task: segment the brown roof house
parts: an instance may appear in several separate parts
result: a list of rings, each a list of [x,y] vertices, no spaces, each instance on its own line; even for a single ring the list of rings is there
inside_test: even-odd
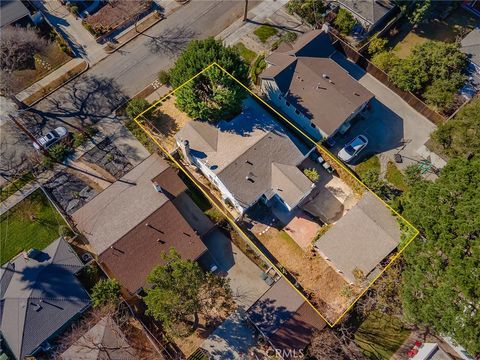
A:
[[[260,76],[262,90],[274,104],[303,130],[308,135],[316,141],[334,136],[338,132],[343,133],[350,127],[352,119],[365,108],[374,95],[361,85],[330,57],[336,51],[328,34],[320,30],[314,30],[303,35],[292,45],[284,43],[266,59],[268,66]]]
[[[370,279],[377,274],[379,264],[398,247],[401,237],[400,227],[396,218],[386,206],[368,190],[356,205],[351,209],[324,234],[316,241],[314,246],[327,261],[334,268],[351,284],[356,283],[360,274],[362,278]]]
[[[248,318],[262,334],[263,336],[267,337],[271,345],[275,349],[281,354],[282,358],[298,358],[302,355],[303,351],[310,342],[315,332],[324,328],[326,324],[315,311],[297,292],[284,278],[280,278],[247,312]]]
[[[207,121],[197,120],[187,123],[176,135],[177,143],[187,159],[198,168],[220,191],[224,200],[232,204],[241,214],[260,200],[266,202],[270,201],[274,198],[289,210],[295,208],[311,191],[314,185],[297,167],[314,148],[307,146],[276,121],[258,104],[250,98],[245,101],[242,113],[230,121],[222,121],[216,124]]]
[[[190,211],[185,218],[175,204],[178,198],[189,197],[184,193],[186,187],[173,168],[155,154],[145,160],[120,179],[114,183],[72,215],[77,227],[87,239],[98,257],[100,264],[109,275],[117,279],[130,295],[137,293],[144,286],[146,277],[155,266],[164,264],[160,255],[174,247],[183,259],[197,260],[207,249],[201,240],[198,231],[205,231],[196,227],[200,223],[204,219],[196,220]],[[186,207],[195,207],[194,202],[189,202]],[[184,198],[180,204],[184,204]]]

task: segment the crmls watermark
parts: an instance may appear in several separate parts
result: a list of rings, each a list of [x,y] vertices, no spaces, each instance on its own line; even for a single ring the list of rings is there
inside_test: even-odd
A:
[[[291,348],[283,349],[272,348],[270,347],[267,351],[267,356],[272,358],[289,359],[303,359],[305,354],[303,349],[295,349]]]

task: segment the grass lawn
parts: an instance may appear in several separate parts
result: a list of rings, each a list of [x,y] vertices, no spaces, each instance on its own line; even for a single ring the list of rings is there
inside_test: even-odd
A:
[[[0,188],[0,202],[4,201],[9,197],[28,183],[34,179],[33,175],[30,171],[22,175],[13,181],[5,185],[4,187]]]
[[[44,77],[72,59],[71,57],[61,50],[57,43],[52,43],[36,55],[51,66],[49,67],[44,67],[40,62],[35,62],[35,68],[31,69],[17,70],[12,73],[13,78],[11,82],[12,92],[16,94],[23,90]]]
[[[271,37],[277,34],[278,30],[272,26],[270,25],[261,25],[261,26],[257,28],[254,32],[254,33],[259,39],[262,43],[264,43]]]
[[[356,173],[360,176],[361,179],[363,179],[368,171],[370,170],[374,170],[378,173],[380,173],[380,162],[378,157],[377,156],[373,156],[356,166],[355,169]]]
[[[21,202],[0,217],[0,264],[3,264],[22,251],[32,248],[43,249],[60,236],[59,231],[60,226],[66,226],[65,222],[59,213],[40,189],[38,189]]]
[[[249,64],[250,64],[254,61],[257,56],[257,54],[253,51],[249,49],[241,42],[238,43],[233,46],[239,51],[239,53],[243,60]]]
[[[444,20],[438,19],[434,19],[427,23],[420,24],[417,29],[410,31],[393,49],[400,58],[406,58],[410,53],[412,48],[416,45],[421,44],[429,40],[434,40],[447,42],[451,43],[456,41],[457,38],[462,38],[478,24],[478,19],[475,15],[461,7],[460,7],[455,10]],[[401,31],[398,36],[404,36],[405,32]],[[407,27],[409,25],[406,24],[403,26]],[[392,40],[395,44],[395,39]]]
[[[385,176],[387,181],[393,185],[398,189],[403,191],[407,191],[409,187],[407,183],[405,182],[405,178],[404,174],[400,171],[392,161],[387,162],[387,167]]]
[[[388,360],[397,351],[410,334],[409,330],[403,328],[399,319],[377,312],[372,312],[362,324],[355,334],[355,342],[360,348],[364,354],[369,359]]]

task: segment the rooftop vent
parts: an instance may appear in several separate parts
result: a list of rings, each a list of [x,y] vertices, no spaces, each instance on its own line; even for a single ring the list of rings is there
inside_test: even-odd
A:
[[[163,191],[161,187],[157,182],[153,182],[153,185],[156,191],[160,193],[164,192]]]
[[[252,183],[256,182],[255,181],[253,177],[254,177],[254,175],[251,171],[246,177],[246,180]]]
[[[323,73],[322,76],[324,79],[329,79],[329,76],[327,74]]]
[[[251,161],[247,160],[244,162],[250,165],[254,165],[253,164]]]

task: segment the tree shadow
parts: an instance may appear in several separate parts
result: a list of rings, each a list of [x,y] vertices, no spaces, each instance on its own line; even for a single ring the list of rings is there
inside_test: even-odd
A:
[[[62,124],[80,131],[85,127],[94,124],[103,119],[107,118],[114,119],[115,115],[111,112],[127,100],[119,85],[111,78],[93,76],[88,74],[80,77],[65,86],[54,94],[38,104],[35,108],[30,108],[22,114],[23,120],[29,127],[32,132],[39,134],[47,124]]]
[[[179,52],[183,50],[186,46],[197,34],[194,30],[185,25],[180,25],[166,30],[161,34],[157,36],[153,36],[142,34],[142,35],[150,38],[147,44],[147,46],[153,54],[166,55],[171,58],[175,57]]]

